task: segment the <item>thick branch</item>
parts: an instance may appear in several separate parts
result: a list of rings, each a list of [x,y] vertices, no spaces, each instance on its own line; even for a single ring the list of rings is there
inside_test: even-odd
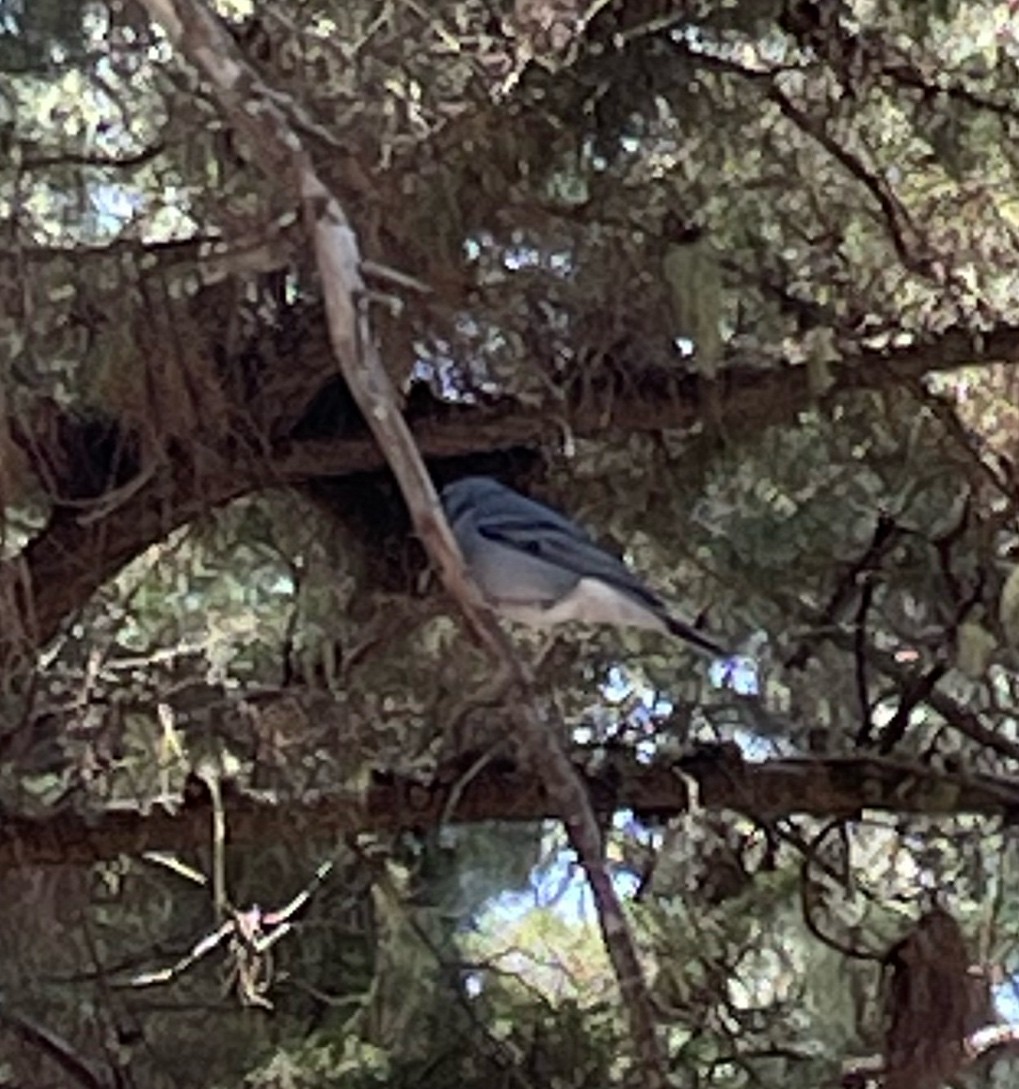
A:
[[[965,813],[1007,820],[1019,812],[1019,783],[1005,777],[943,773],[923,764],[875,758],[782,759],[747,765],[727,753],[710,751],[685,764],[683,774],[697,783],[697,806],[712,810],[733,810],[766,822],[796,815],[851,818],[865,810],[943,817]],[[388,832],[436,827],[443,819],[465,824],[485,821],[530,822],[558,817],[557,806],[541,783],[527,768],[488,766],[460,788],[456,769],[443,769],[431,783],[379,775],[363,794],[340,792],[282,805],[245,794],[227,794],[224,802],[231,844],[331,842],[337,833],[360,831]],[[185,852],[208,843],[211,813],[204,805],[175,813],[158,807],[145,812],[135,808],[111,809],[101,815],[62,811],[36,820],[6,816],[0,826],[0,867],[13,868],[30,865],[88,863],[152,850]],[[616,807],[633,809],[645,819],[667,819],[687,811],[690,803],[685,779],[672,766],[647,766],[617,752],[591,772],[579,761],[572,766],[592,797],[612,798]]]
[[[211,507],[263,488],[384,468],[384,457],[376,444],[366,436],[283,444],[258,462],[245,466],[224,451],[221,471],[214,475],[188,474],[168,463],[156,470],[148,484],[104,517],[82,527],[74,515],[53,519],[16,560],[0,566],[0,587],[31,586],[31,603],[22,603],[27,619],[5,624],[0,632],[0,662],[11,662],[19,651],[28,654],[50,641],[63,621],[79,610],[102,584],[147,547]],[[660,381],[628,386],[605,400],[557,403],[555,416],[508,400],[483,406],[457,407],[432,403],[412,420],[415,437],[425,458],[437,459],[514,446],[558,441],[564,418],[576,436],[604,435],[607,424],[623,431],[651,432],[689,427],[703,419],[702,391],[694,381],[671,381],[663,375]],[[833,395],[850,390],[886,388],[915,381],[924,374],[974,364],[1019,362],[1019,329],[1007,325],[983,336],[977,344],[968,330],[950,330],[931,345],[888,352],[869,352],[848,359],[836,371]],[[724,372],[719,383],[722,421],[731,421],[743,435],[794,419],[813,399],[805,368],[792,366],[766,371],[735,366]],[[21,627],[28,629],[25,641],[15,638]]]
[[[506,679],[506,692],[517,694],[520,730],[535,771],[555,803],[591,885],[605,944],[619,985],[645,1084],[651,1089],[663,1089],[667,1082],[663,1055],[657,1038],[655,1013],[630,929],[606,867],[601,834],[587,794],[533,698],[529,676],[467,575],[459,551],[441,511],[428,473],[402,415],[367,321],[358,243],[336,198],[321,181],[293,125],[237,51],[232,40],[200,0],[142,0],[152,15],[161,22],[173,42],[211,83],[225,115],[261,150],[258,164],[272,176],[289,178],[301,200],[322,281],[331,344],[350,391],[379,443],[405,497],[414,525],[447,590],[455,598],[471,628],[496,660]]]

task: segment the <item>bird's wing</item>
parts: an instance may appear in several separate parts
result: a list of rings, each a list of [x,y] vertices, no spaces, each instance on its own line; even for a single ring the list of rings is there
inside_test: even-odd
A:
[[[621,561],[595,544],[585,531],[571,522],[536,504],[532,510],[488,517],[479,514],[475,528],[483,538],[534,556],[578,578],[597,578],[627,593],[656,613],[664,611],[664,602]]]
[[[450,487],[451,499],[447,513],[453,522],[468,511],[481,523],[508,523],[518,528],[520,536],[525,536],[529,526],[536,530],[539,526],[543,532],[557,532],[572,539],[591,542],[591,536],[574,521],[552,508],[503,486],[499,485],[492,488],[470,490],[464,489],[462,495]]]
[[[567,600],[574,589],[586,581],[600,583],[625,595],[637,608],[626,623],[639,623],[639,609],[644,609],[674,635],[713,655],[726,656],[729,651],[715,640],[667,611],[664,601],[619,559],[598,546],[584,529],[561,513],[487,478],[467,478],[446,486],[442,497],[446,514],[483,589],[504,606],[538,605],[550,615],[558,601],[570,608]],[[588,611],[588,619],[613,622],[608,612],[596,617],[599,606],[590,601],[578,611]],[[471,536],[496,545],[479,558]],[[513,600],[522,591],[522,600]]]

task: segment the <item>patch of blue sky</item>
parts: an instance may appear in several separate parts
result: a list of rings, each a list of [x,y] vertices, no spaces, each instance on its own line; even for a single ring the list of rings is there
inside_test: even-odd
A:
[[[1019,1026],[1019,976],[1013,976],[1007,981],[992,987],[992,997],[995,1009],[999,1016],[1008,1024]]]
[[[93,188],[89,195],[95,221],[97,232],[103,235],[113,235],[119,233],[143,210],[145,202],[141,193],[133,187],[111,183],[104,183]]]
[[[597,914],[586,877],[572,849],[564,848],[555,852],[549,861],[533,869],[527,888],[504,892],[491,900],[482,913],[482,924],[508,925],[519,921],[535,910],[549,910],[564,920],[579,925],[597,923]],[[617,867],[612,871],[612,881],[617,894],[625,900],[633,897],[639,885],[639,878],[629,870]],[[630,810],[620,810],[613,817],[612,826],[619,829],[631,826],[634,819]]]

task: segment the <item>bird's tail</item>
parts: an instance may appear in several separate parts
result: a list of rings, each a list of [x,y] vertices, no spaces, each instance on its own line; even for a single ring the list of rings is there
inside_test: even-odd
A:
[[[667,613],[664,618],[667,629],[673,635],[684,640],[704,653],[720,659],[731,656],[731,650],[693,626]]]

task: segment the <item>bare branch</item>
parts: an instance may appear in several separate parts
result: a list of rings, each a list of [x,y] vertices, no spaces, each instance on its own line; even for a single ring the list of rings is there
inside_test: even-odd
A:
[[[68,1042],[48,1028],[29,1018],[12,1010],[0,1000],[0,1027],[7,1027],[26,1043],[32,1046],[55,1062],[65,1074],[76,1083],[90,1089],[109,1089],[110,1083],[104,1080],[91,1064],[78,1054]]]
[[[865,809],[937,818],[965,813],[1008,820],[1019,811],[1019,784],[1007,777],[943,771],[924,763],[876,757],[783,758],[750,765],[712,758],[710,752],[683,764],[683,776],[670,765],[647,765],[614,751],[592,772],[582,751],[572,765],[590,796],[613,798],[617,807],[634,809],[643,820],[665,820],[689,811],[690,799],[684,776],[695,783],[699,809],[737,811],[765,824],[796,815],[847,819]],[[333,842],[337,835],[359,831],[390,833],[409,828],[426,829],[450,822],[533,822],[558,816],[557,805],[531,770],[500,762],[487,767],[464,785],[459,768],[440,768],[432,782],[378,774],[364,792],[342,791],[282,805],[268,798],[233,791],[223,800],[232,844]],[[207,844],[210,813],[206,802],[176,810],[120,806],[87,815],[67,810],[32,819],[6,814],[0,828],[0,867],[86,864],[123,855],[138,857],[152,851],[182,853]]]
[[[368,324],[357,239],[339,203],[319,177],[291,119],[279,107],[280,96],[269,93],[243,59],[225,30],[198,0],[142,0],[152,16],[162,23],[174,45],[209,79],[225,113],[262,151],[258,164],[271,175],[289,179],[300,197],[322,280],[330,338],[343,375],[399,483],[417,531],[447,590],[457,601],[470,627],[504,672],[508,692],[517,692],[521,730],[534,767],[556,804],[589,881],[598,910],[602,933],[618,982],[646,1085],[654,1089],[667,1085],[664,1058],[657,1035],[654,1010],[631,931],[607,868],[600,829],[585,789],[533,698],[531,679],[509,641],[471,583],[415,442],[397,407],[397,401]]]

